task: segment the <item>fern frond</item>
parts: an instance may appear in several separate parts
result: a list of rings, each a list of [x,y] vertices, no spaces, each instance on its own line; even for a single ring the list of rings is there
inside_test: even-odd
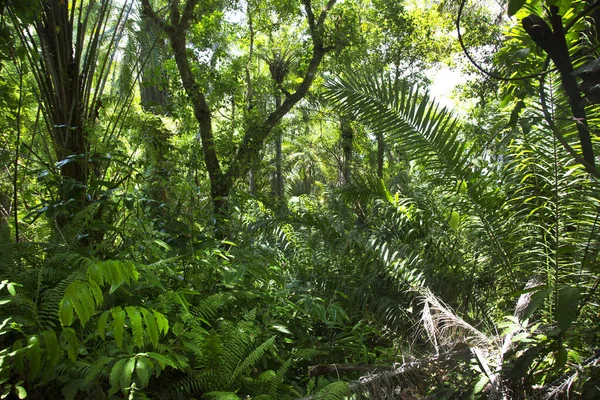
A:
[[[315,399],[318,400],[344,400],[349,393],[348,383],[344,382],[333,382],[322,389],[316,394]]]
[[[236,380],[240,375],[245,374],[255,365],[256,365],[264,355],[266,351],[271,350],[275,348],[275,337],[273,336],[252,350],[239,364],[232,373],[229,383],[230,384]]]

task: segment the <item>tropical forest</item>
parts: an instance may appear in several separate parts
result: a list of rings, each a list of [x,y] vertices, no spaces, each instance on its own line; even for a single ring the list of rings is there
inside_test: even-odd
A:
[[[0,9],[0,399],[89,400],[130,399],[267,400],[600,399],[600,0],[1,0]]]

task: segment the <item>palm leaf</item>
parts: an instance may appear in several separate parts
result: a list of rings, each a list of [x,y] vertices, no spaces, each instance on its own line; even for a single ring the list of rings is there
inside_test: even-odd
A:
[[[459,135],[460,126],[456,118],[445,109],[438,106],[427,93],[420,95],[418,87],[411,87],[406,83],[397,84],[388,78],[357,73],[331,79],[326,84],[328,91],[325,96],[336,104],[340,111],[354,115],[360,121],[368,125],[375,133],[386,135],[391,141],[400,143],[412,158],[425,161],[428,169],[456,179],[472,182],[477,177],[470,162],[472,150],[471,146]],[[472,188],[477,195],[484,185],[478,184]]]

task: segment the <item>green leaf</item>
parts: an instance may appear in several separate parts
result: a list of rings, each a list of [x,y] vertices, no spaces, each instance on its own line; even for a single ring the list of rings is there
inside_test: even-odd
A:
[[[522,101],[518,101],[511,113],[510,118],[508,124],[511,125],[517,123],[518,121],[519,116],[521,112],[526,106],[524,102]],[[521,50],[526,50],[528,51],[530,49],[523,49]]]
[[[60,360],[62,354],[60,348],[56,335],[55,331],[45,331],[43,334],[44,343],[47,351],[46,360],[47,358],[47,363],[53,366]]]
[[[181,322],[177,322],[172,328],[172,332],[177,336],[180,336],[183,331],[184,327],[184,326]]]
[[[62,392],[63,395],[65,400],[73,400],[77,394],[80,388],[79,387],[81,383],[81,379],[72,379],[68,381],[67,381],[63,387]]]
[[[120,382],[121,390],[125,393],[127,388],[131,387],[131,381],[133,373],[136,363],[136,358],[130,358],[125,364],[122,371],[121,376]]]
[[[278,324],[275,324],[271,327],[276,330],[282,333],[287,334],[292,334],[286,326]]]
[[[164,366],[170,366],[177,369],[177,368],[176,364],[169,358],[161,354],[152,352],[148,352],[147,355],[153,359],[159,362],[162,370],[166,367]]]
[[[233,392],[228,392],[215,391],[211,392],[205,393],[205,395],[208,399],[215,400],[238,400],[241,398],[238,396]]]
[[[482,391],[489,380],[488,376],[486,374],[482,374],[480,377],[480,378],[475,385],[472,392],[476,394]]]
[[[517,12],[525,5],[526,1],[527,0],[509,0],[508,5],[508,14],[509,16],[513,16]]]
[[[561,368],[565,365],[567,361],[568,353],[564,346],[561,346],[556,353],[555,360],[556,358],[556,368],[560,369]]]
[[[63,326],[70,326],[73,321],[73,311],[74,309],[81,322],[84,327],[86,323],[93,314],[95,310],[96,304],[94,297],[92,294],[93,289],[91,289],[87,282],[77,281],[73,281],[68,286],[60,305],[59,317]]]
[[[153,313],[156,320],[159,331],[162,331],[163,335],[165,335],[168,333],[169,327],[168,321],[166,317],[158,311],[152,310]]]
[[[317,399],[322,399],[341,400],[345,399],[348,394],[348,384],[345,382],[338,381],[340,382],[334,382],[328,385],[318,392]]]
[[[93,296],[96,306],[98,306],[102,304],[104,299],[102,291],[100,287],[97,283],[90,280],[88,283],[88,288],[91,293]]]
[[[105,335],[107,323],[109,315],[109,311],[104,311],[101,315],[98,321],[98,332],[103,341],[104,339],[105,341]]]
[[[116,362],[112,368],[109,378],[110,389],[108,393],[110,397],[115,394],[119,391],[120,387],[119,386],[121,378],[122,371],[125,365],[129,360],[127,359],[121,359]]]
[[[154,366],[151,360],[147,357],[142,355],[137,357],[136,368],[135,367],[136,374],[139,379],[139,388],[144,389],[148,384],[152,374]]]
[[[27,396],[27,391],[22,386],[18,385],[16,386],[15,387],[15,392],[17,393],[17,397],[20,399],[25,399]]]
[[[26,352],[25,357],[29,362],[28,375],[28,379],[34,381],[38,376],[41,370],[42,365],[41,354],[41,350],[39,346],[39,342],[38,338],[34,336],[30,340],[30,346],[29,351]]]
[[[458,230],[460,223],[460,217],[459,213],[453,210],[451,213],[448,223],[449,227],[453,230]]]
[[[143,347],[143,330],[142,319],[141,315],[139,311],[136,307],[131,306],[127,306],[125,309],[131,323],[134,344],[139,347]]]
[[[97,376],[104,367],[108,363],[113,360],[113,357],[102,356],[96,360],[87,371],[83,381],[83,384],[86,386],[90,384]]]
[[[537,292],[531,296],[530,301],[523,313],[521,317],[521,321],[529,318],[535,311],[544,301],[550,294],[554,290],[551,288],[547,288]]]
[[[59,308],[59,319],[62,326],[70,326],[73,321],[73,307],[70,300],[66,298],[63,298],[60,303]]]
[[[561,332],[565,332],[576,318],[578,307],[580,294],[578,289],[567,285],[564,285],[559,288],[558,293],[557,305],[555,309],[554,315],[558,324],[558,326]]]
[[[15,287],[13,283],[8,283],[7,285],[7,289],[12,296],[15,296],[16,294],[16,292]]]
[[[582,362],[580,354],[575,350],[572,350],[572,349],[568,351],[568,354],[572,359],[575,363],[580,364]]]
[[[119,306],[118,306],[111,309],[111,313],[113,317],[113,334],[118,347],[120,348],[122,347],[124,328],[126,312]]]
[[[150,340],[154,347],[158,346],[159,334],[157,325],[156,320],[151,312],[144,308],[141,308],[140,310],[143,316],[147,333]]]
[[[78,347],[79,347],[77,338],[76,333],[72,328],[63,328],[62,334],[66,340],[67,348],[66,348],[68,356],[71,361],[75,361],[78,353]]]

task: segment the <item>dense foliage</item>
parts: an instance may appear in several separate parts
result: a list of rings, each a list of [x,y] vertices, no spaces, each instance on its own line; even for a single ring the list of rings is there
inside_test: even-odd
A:
[[[500,8],[461,1],[305,0],[143,0],[107,1],[23,0],[0,3],[0,308],[0,398],[131,399],[443,399],[596,398],[600,397],[599,262],[600,241],[599,136],[600,16],[597,1],[511,0]],[[444,109],[426,92],[436,71],[460,70],[466,82],[445,98],[455,105]]]

